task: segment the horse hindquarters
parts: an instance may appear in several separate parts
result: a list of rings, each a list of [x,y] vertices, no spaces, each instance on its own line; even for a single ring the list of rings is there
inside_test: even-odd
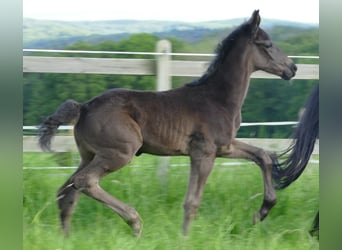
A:
[[[124,219],[127,224],[132,227],[134,236],[136,236],[140,234],[142,228],[141,227],[140,217],[138,213],[134,208],[130,207],[124,203],[112,196],[101,188],[99,184],[100,179],[106,175],[128,164],[132,156],[127,155],[123,154],[117,154],[115,151],[110,152],[116,157],[106,158],[103,156],[95,156],[93,160],[84,168],[73,177],[74,186],[77,190],[98,201],[105,205],[111,209]]]
[[[62,224],[66,233],[68,233],[69,223],[72,210],[77,200],[77,193],[81,192],[98,201],[110,208],[126,221],[132,227],[135,236],[141,233],[140,215],[135,210],[112,196],[106,192],[100,187],[99,182],[104,176],[121,168],[129,163],[142,144],[142,137],[138,124],[126,114],[120,113],[112,113],[111,116],[99,121],[94,124],[93,116],[89,115],[85,117],[81,117],[75,127],[75,137],[82,160],[82,162],[77,170],[63,186],[60,190],[59,195],[65,195],[58,200],[60,211]],[[69,205],[71,200],[74,205]]]

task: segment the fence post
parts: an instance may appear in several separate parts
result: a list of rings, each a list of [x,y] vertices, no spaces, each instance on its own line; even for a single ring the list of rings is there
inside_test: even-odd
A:
[[[156,56],[156,69],[157,82],[156,87],[157,91],[163,91],[171,89],[171,66],[170,61],[171,63],[171,56],[167,53],[171,53],[171,43],[167,40],[161,40],[157,42],[156,51],[163,54]],[[158,157],[158,175],[160,179],[162,186],[167,187],[167,178],[168,168],[170,157],[165,156],[163,157]]]
[[[157,71],[156,69],[157,83],[157,88],[156,86],[157,91],[162,91],[166,90],[171,89],[171,66],[170,61],[171,63],[171,56],[168,54],[171,53],[171,43],[167,40],[160,40],[159,42],[158,40],[156,47],[156,51],[159,53],[164,53],[161,55],[157,55],[156,58],[156,63]]]

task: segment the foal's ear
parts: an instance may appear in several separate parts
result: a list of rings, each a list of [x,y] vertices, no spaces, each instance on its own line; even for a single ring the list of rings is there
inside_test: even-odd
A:
[[[251,35],[254,36],[255,36],[259,28],[259,27],[261,20],[259,13],[259,10],[255,10],[250,18],[247,23],[251,26]]]

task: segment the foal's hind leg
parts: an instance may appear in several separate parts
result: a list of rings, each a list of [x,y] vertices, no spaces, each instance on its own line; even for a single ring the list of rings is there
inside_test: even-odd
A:
[[[219,156],[231,158],[239,158],[248,159],[253,161],[260,166],[263,175],[264,189],[264,199],[261,207],[258,212],[254,215],[253,220],[254,223],[264,219],[268,214],[271,209],[276,203],[276,195],[275,190],[272,184],[272,174],[273,160],[270,154],[265,152],[263,149],[254,146],[235,140],[233,140],[231,144],[228,148],[222,150],[218,155]]]
[[[139,215],[135,209],[130,207],[124,203],[113,197],[102,189],[99,184],[100,179],[106,175],[128,164],[131,159],[132,155],[127,155],[123,153],[115,151],[107,151],[104,155],[103,152],[107,150],[102,150],[100,155],[96,155],[92,161],[84,168],[76,174],[73,179],[74,185],[76,189],[93,198],[99,201],[103,204],[110,208],[126,221],[126,223],[132,227],[134,235],[137,236],[141,233],[142,228]]]
[[[73,210],[76,205],[80,195],[80,192],[75,189],[70,181],[67,181],[59,190],[57,194],[57,201],[58,207],[60,210],[60,217],[62,228],[64,232],[65,235],[68,236],[70,231],[70,222]]]
[[[64,230],[65,235],[68,235],[70,231],[70,222],[73,210],[76,205],[78,200],[81,193],[74,187],[73,178],[75,174],[86,166],[89,162],[90,161],[85,161],[83,160],[78,168],[75,172],[59,189],[57,193],[57,201],[58,207],[60,211],[60,218],[62,226],[63,232]]]

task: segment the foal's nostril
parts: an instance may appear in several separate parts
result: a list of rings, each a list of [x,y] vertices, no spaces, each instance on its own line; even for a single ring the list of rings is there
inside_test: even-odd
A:
[[[294,64],[293,65],[292,63],[291,68],[295,73],[297,70],[297,66]]]

